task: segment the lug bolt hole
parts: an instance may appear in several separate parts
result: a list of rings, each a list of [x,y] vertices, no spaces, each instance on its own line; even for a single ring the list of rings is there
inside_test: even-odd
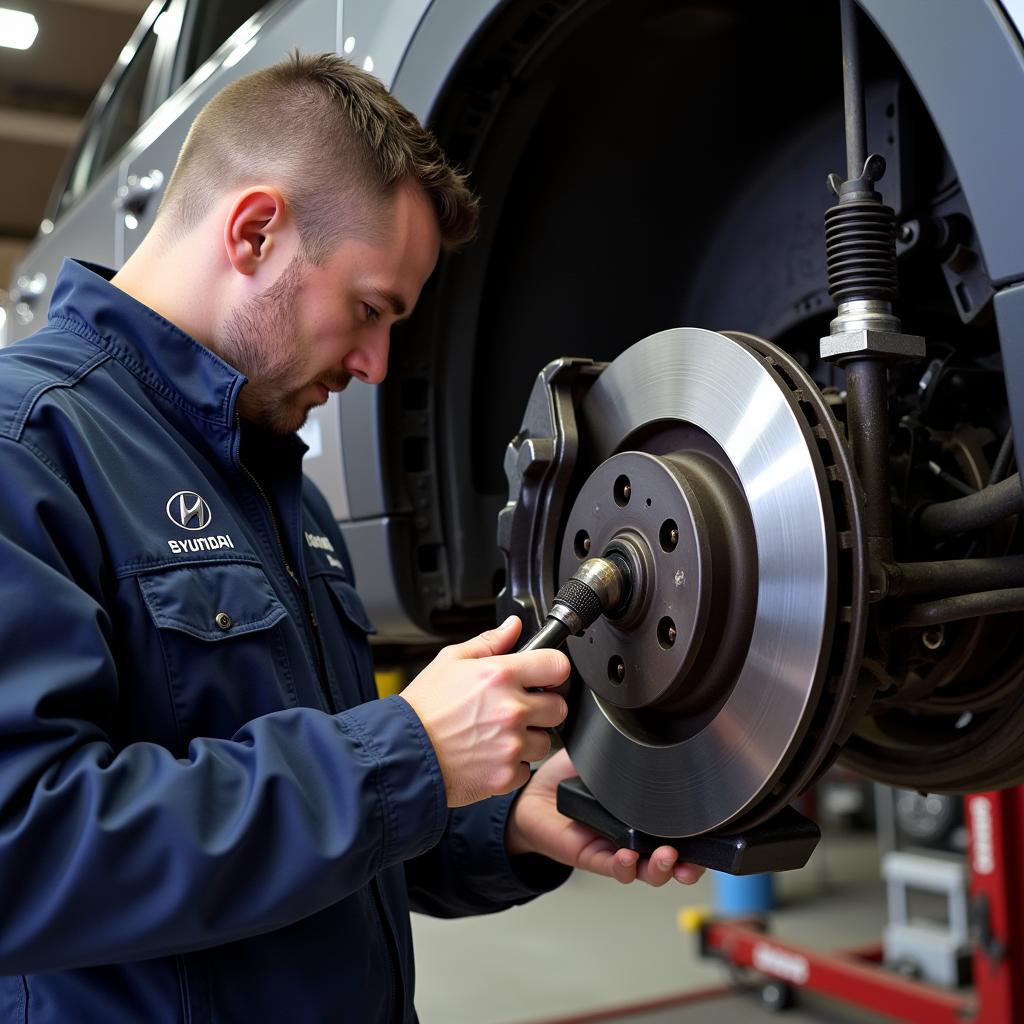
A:
[[[660,646],[664,649],[669,649],[674,645],[677,635],[677,631],[672,619],[666,616],[659,621],[657,629],[657,635]]]
[[[662,549],[666,552],[672,552],[676,547],[679,540],[679,533],[677,525],[673,520],[669,519],[664,521],[660,529],[659,538]]]
[[[616,504],[620,507],[625,507],[629,502],[631,495],[631,485],[628,477],[624,475],[620,475],[616,480],[613,487],[613,494]]]
[[[574,541],[574,550],[578,558],[583,559],[587,557],[591,548],[591,540],[589,535],[586,530],[581,529],[576,533]]]
[[[608,661],[608,676],[610,681],[614,684],[619,685],[624,681],[625,675],[625,665],[621,656],[615,655]]]

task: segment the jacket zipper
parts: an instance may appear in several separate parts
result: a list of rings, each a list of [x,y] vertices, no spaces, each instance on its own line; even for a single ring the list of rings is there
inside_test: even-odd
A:
[[[184,1021],[189,1024],[193,1021],[193,1017],[190,991],[184,954],[175,957],[177,967],[181,999],[182,1003]]]
[[[326,672],[316,616],[306,591],[288,559],[272,504],[255,475],[242,463],[236,451],[236,462],[249,479],[262,499],[267,510],[283,566],[301,600],[311,632],[316,659],[317,680],[331,715],[337,713],[335,701],[326,682]],[[391,980],[391,1019],[397,1024],[401,1023],[403,1002],[399,953],[394,931],[388,919],[379,876],[374,876],[371,883],[371,890],[374,904],[384,938],[388,957]]]
[[[387,915],[379,876],[374,875],[371,886],[376,911],[380,919],[385,939],[391,978],[391,1010],[390,1019],[397,1024],[401,1024],[403,1007],[403,990],[397,942]]]
[[[314,652],[317,681],[328,710],[332,714],[336,714],[338,709],[326,680],[326,668],[319,633],[318,623],[309,596],[288,559],[273,506],[257,478],[239,459],[238,464],[249,479],[262,499],[267,510],[283,566],[299,597],[304,610]]]

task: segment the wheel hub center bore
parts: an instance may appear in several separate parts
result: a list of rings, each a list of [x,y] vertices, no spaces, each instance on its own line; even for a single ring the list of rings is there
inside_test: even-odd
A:
[[[626,450],[602,462],[583,485],[568,520],[560,568],[563,577],[574,571],[580,560],[596,553],[620,555],[630,567],[632,588],[621,606],[597,621],[583,636],[569,639],[569,653],[585,684],[608,705],[625,710],[650,708],[679,715],[696,715],[722,700],[745,654],[756,603],[756,553],[753,529],[742,491],[727,471],[703,451],[679,451],[661,455]]]

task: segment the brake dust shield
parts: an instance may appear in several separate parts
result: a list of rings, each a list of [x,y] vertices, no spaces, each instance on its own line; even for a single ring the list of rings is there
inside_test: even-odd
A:
[[[844,442],[819,390],[790,356],[760,338],[688,328],[666,331],[641,340],[608,365],[568,358],[549,363],[536,380],[520,432],[505,453],[511,498],[499,516],[498,540],[508,564],[506,586],[499,597],[500,611],[519,613],[527,630],[539,628],[558,586],[587,557],[616,551],[631,564],[633,588],[616,618],[605,616],[566,646],[574,668],[568,691],[570,713],[561,733],[581,778],[600,803],[622,822],[651,835],[673,838],[751,827],[774,814],[832,761],[856,716],[856,673],[864,638],[865,577],[859,500]]]

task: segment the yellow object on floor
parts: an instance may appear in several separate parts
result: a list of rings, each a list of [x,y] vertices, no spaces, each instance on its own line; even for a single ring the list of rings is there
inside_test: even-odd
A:
[[[680,930],[692,933],[698,932],[703,924],[712,917],[712,909],[707,906],[692,906],[680,908],[677,915],[677,924]]]
[[[375,672],[376,687],[379,697],[383,698],[400,693],[409,680],[406,670],[398,668],[396,669],[383,669]]]

